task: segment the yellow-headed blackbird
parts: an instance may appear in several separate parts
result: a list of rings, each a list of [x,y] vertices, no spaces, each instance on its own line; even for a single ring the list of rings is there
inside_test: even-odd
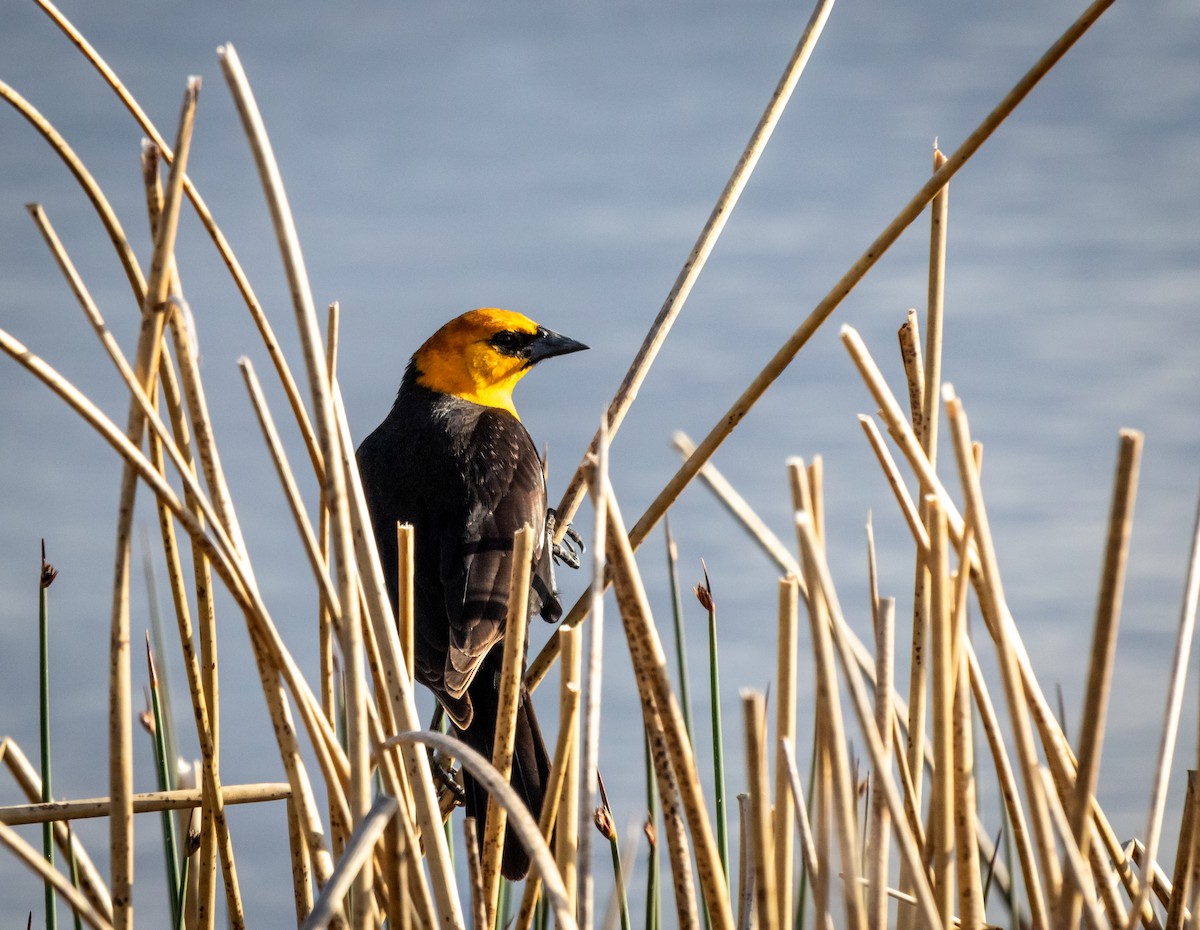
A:
[[[544,359],[585,349],[585,345],[538,325],[517,312],[477,308],[445,324],[416,351],[408,366],[389,415],[360,445],[356,456],[393,607],[397,598],[397,521],[414,525],[415,678],[433,691],[464,741],[491,758],[503,650],[497,647],[505,633],[514,531],[527,524],[539,533],[533,556],[530,611],[553,623],[562,611],[553,583],[551,542],[547,539],[547,501],[543,463],[513,404],[512,389],[534,364]],[[527,692],[522,688],[516,731],[512,783],[536,818],[540,813],[550,763]],[[502,873],[514,881],[527,873],[530,859],[510,833],[502,858]],[[467,814],[476,817],[482,839],[487,793],[464,772]]]

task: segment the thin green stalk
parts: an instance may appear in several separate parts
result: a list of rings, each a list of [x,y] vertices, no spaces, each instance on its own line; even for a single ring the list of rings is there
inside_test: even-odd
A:
[[[660,903],[660,859],[657,845],[656,828],[660,803],[650,750],[648,735],[644,741],[647,794],[647,811],[646,832],[649,846],[646,895],[645,924],[646,930],[659,930],[661,916]]]
[[[52,798],[51,780],[49,664],[48,590],[58,573],[45,559],[45,540],[41,541],[42,552],[39,591],[40,739],[42,802],[49,802]],[[57,930],[56,894],[51,883],[47,881],[45,885],[45,925],[48,930]],[[53,824],[48,822],[43,825],[43,853],[48,865],[53,868],[54,856]]]
[[[602,779],[597,771],[597,781],[603,805],[594,812],[594,820],[596,828],[609,842],[613,864],[615,887],[619,909],[621,930],[631,930],[628,903],[619,847],[619,842],[611,810]]]
[[[718,651],[716,629],[716,611],[706,567],[701,562],[704,572],[704,583],[695,587],[695,594],[708,615],[710,702],[713,745],[715,814],[718,850],[728,887],[729,873],[728,830],[726,816],[726,792],[719,680]]]
[[[668,520],[664,518],[664,526],[667,554],[677,662],[680,687],[680,702],[689,739],[695,739],[692,723],[692,705],[690,695],[690,683],[683,626],[683,608],[678,575],[678,548],[671,533]]]
[[[496,909],[495,930],[506,930],[511,918],[511,907],[512,883],[508,880],[501,877],[498,901]]]
[[[146,648],[154,729],[153,733],[157,779],[160,792],[174,789],[172,774],[168,761],[160,695],[149,632],[146,632]],[[163,811],[161,816],[164,841],[164,852],[173,926],[181,926],[183,911],[180,881],[178,847],[174,817],[171,811]]]

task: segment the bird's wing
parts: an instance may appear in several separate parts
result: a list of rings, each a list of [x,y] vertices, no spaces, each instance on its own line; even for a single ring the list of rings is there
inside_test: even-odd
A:
[[[507,612],[514,532],[528,524],[536,534],[534,564],[538,564],[543,549],[546,494],[540,459],[527,432],[517,419],[502,411],[487,411],[480,416],[464,456],[471,473],[467,475],[467,518],[457,539],[444,535],[442,574],[450,636],[444,679],[446,690],[458,696],[468,687],[486,653],[503,637]]]

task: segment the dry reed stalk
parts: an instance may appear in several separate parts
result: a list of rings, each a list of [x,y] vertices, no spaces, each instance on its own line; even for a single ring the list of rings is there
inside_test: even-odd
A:
[[[814,10],[758,123],[668,295],[609,406],[605,419],[608,441],[614,437],[668,334],[678,316],[761,156],[781,116],[821,34],[833,5],[833,0],[817,0]],[[559,520],[556,541],[560,541],[584,496],[584,477],[589,457],[595,454],[601,439],[599,431],[591,442],[582,462],[573,475],[557,510]]]
[[[935,893],[943,925],[950,925],[955,905],[954,756],[953,697],[955,674],[951,664],[951,625],[948,538],[945,516],[936,497],[927,495],[923,501],[930,541],[928,564],[929,576],[930,664],[932,675],[932,741],[934,756],[929,807],[932,861]]]
[[[81,890],[97,911],[109,923],[112,918],[112,903],[105,883],[82,844],[65,823],[55,821],[53,825],[55,840],[67,861],[74,859],[77,866]],[[39,803],[42,795],[42,783],[40,773],[34,768],[18,745],[8,736],[0,739],[0,762],[8,767],[14,779],[31,802]]]
[[[561,930],[577,930],[577,925],[567,905],[565,890],[559,877],[553,856],[524,802],[483,756],[453,736],[429,731],[417,731],[398,734],[387,741],[389,745],[409,744],[430,746],[445,753],[455,755],[473,776],[507,811],[508,825],[516,834],[530,855],[531,867],[539,875]]]
[[[413,580],[415,568],[415,531],[411,524],[397,523],[398,579],[397,625],[402,655],[409,679],[414,681],[415,643],[415,609],[414,602],[415,590]]]
[[[919,511],[909,495],[903,479],[893,457],[888,449],[873,419],[869,416],[860,414],[858,420],[896,498],[906,522],[915,538],[927,540],[927,533]],[[924,548],[928,547],[927,541]],[[921,643],[923,648],[923,637]]]
[[[750,930],[754,925],[754,876],[751,834],[752,834],[752,821],[750,795],[744,792],[737,795],[739,819],[738,902],[738,913],[737,926],[738,930]]]
[[[234,47],[228,44],[218,49],[218,58],[250,144],[274,226],[292,298],[314,410],[321,457],[326,464],[321,483],[322,499],[330,509],[334,559],[343,615],[340,631],[344,676],[349,773],[349,803],[355,827],[371,806],[369,743],[366,724],[362,643],[345,472],[339,466],[341,437],[336,425],[329,375],[321,348],[314,304],[292,214],[263,121]],[[371,879],[371,863],[368,859],[356,879],[354,927],[364,927]]]
[[[777,913],[776,927],[786,930],[794,918],[793,896],[794,854],[794,816],[783,749],[784,741],[795,742],[796,717],[799,586],[797,575],[790,575],[779,582],[775,733],[775,784],[773,818],[775,887]]]
[[[565,759],[564,780],[561,792],[561,807],[572,814],[563,818],[555,835],[555,856],[572,911],[577,914],[578,883],[577,876],[580,837],[592,831],[592,810],[583,811],[580,802],[580,767],[578,733],[577,728]],[[561,707],[572,699],[571,691],[578,693],[581,687],[582,665],[582,629],[573,626],[563,638],[559,702]]]
[[[771,810],[769,771],[766,759],[766,701],[763,693],[744,688],[740,693],[743,709],[747,777],[750,799],[750,842],[754,874],[756,926],[761,930],[779,930],[780,926],[776,895],[776,868],[773,862]]]
[[[523,526],[514,533],[506,626],[503,644],[503,656],[491,763],[506,782],[511,776],[515,737],[516,717],[521,696],[522,674],[528,616],[529,579],[532,565],[534,533],[530,526]],[[495,908],[500,882],[500,865],[508,814],[494,796],[489,796],[481,864],[483,882],[490,926],[494,923]]]
[[[966,499],[974,517],[983,584],[980,599],[985,614],[991,618],[1009,711],[1010,723],[1013,728],[1041,871],[1052,911],[1057,912],[1060,904],[1061,872],[1055,852],[1043,782],[1037,773],[1038,760],[1018,661],[1008,639],[1004,618],[1007,610],[987,515],[971,448],[969,426],[962,404],[947,384],[944,393],[959,471]]]
[[[587,474],[594,515],[590,582],[589,586],[591,623],[587,648],[587,674],[584,682],[581,763],[583,781],[580,787],[579,820],[582,824],[585,812],[594,810],[597,805],[596,771],[598,766],[602,679],[603,612],[607,518],[607,498],[609,447],[606,414],[600,417],[594,467]],[[591,831],[583,829],[580,833],[577,872],[577,910],[581,930],[593,930],[594,893],[591,863]]]
[[[1200,799],[1200,773],[1192,770],[1187,773],[1187,786],[1181,817],[1171,884],[1171,892],[1163,930],[1182,930],[1185,918],[1185,904],[1190,892],[1192,858],[1194,842],[1198,819],[1198,803]]]
[[[175,442],[163,438],[165,431],[149,400],[104,321],[87,288],[41,207],[33,203],[28,210],[94,330],[129,389],[137,396],[153,427],[150,433],[150,456],[157,471],[165,477],[162,456],[164,444],[181,474],[193,475],[187,422],[182,417],[171,363],[165,352],[160,367],[160,376],[175,432]],[[178,621],[190,688],[200,698],[193,700],[202,753],[208,769],[216,771],[214,742],[209,735],[208,701],[199,693],[200,667],[195,655],[189,604],[180,562],[180,555],[169,513],[160,500],[156,502],[173,604]],[[202,836],[200,864],[198,868],[200,883],[201,919],[211,921],[211,907],[202,906],[211,900],[215,848],[219,842],[228,873],[232,875],[231,890],[236,888],[236,874],[232,867],[232,850],[222,809],[205,819],[205,825],[214,828],[220,836],[213,837],[213,829],[206,829]],[[203,617],[211,613],[211,582],[207,560],[200,551],[194,551],[198,605]],[[184,487],[189,509],[200,510],[193,477]],[[209,810],[220,804],[219,782],[215,787],[207,776],[204,783],[210,792]],[[161,214],[160,197],[150,197],[152,213]]]
[[[382,690],[397,725],[412,731],[420,728],[410,677],[401,650],[395,619],[390,606],[357,468],[353,464],[353,445],[350,440],[348,421],[340,391],[334,383],[335,410],[341,438],[339,445],[350,496],[353,538],[371,630],[379,647],[384,680]],[[444,928],[461,928],[463,924],[453,867],[451,863],[427,752],[410,742],[400,742],[402,758],[421,834],[440,923]]]
[[[153,466],[117,427],[89,400],[52,368],[5,332],[0,331],[0,348],[39,379],[91,425],[169,508],[188,533],[194,546],[200,547],[217,568],[219,574],[251,624],[251,643],[257,647],[276,649],[271,658],[278,663],[302,713],[312,704],[311,695],[290,656],[282,646],[264,605],[253,586],[248,587],[241,560],[215,520],[209,523],[210,535]],[[266,693],[281,754],[294,793],[304,800],[302,806],[308,820],[306,835],[314,849],[314,863],[320,881],[329,856],[320,847],[323,834],[315,809],[310,803],[310,788],[295,742],[294,727],[282,694],[276,695],[269,686]],[[314,746],[320,734],[320,730],[313,729]],[[306,715],[306,724],[314,725],[311,715]],[[191,477],[190,472],[181,476],[185,482]]]
[[[814,702],[814,742],[815,746],[813,799],[816,836],[816,847],[818,862],[832,863],[830,832],[831,832],[832,786],[833,773],[828,748],[829,737],[823,698],[818,696]],[[831,920],[830,910],[831,878],[832,867],[827,867],[818,872],[818,881],[813,890],[814,915],[818,922]]]
[[[839,843],[846,925],[853,928],[866,928],[861,884],[859,878],[860,859],[858,846],[855,807],[856,790],[850,774],[833,649],[830,639],[830,613],[835,607],[830,602],[830,590],[822,586],[820,596],[815,596],[820,582],[814,554],[805,535],[814,536],[810,510],[801,510],[795,515],[802,537],[804,564],[809,579],[810,599],[809,619],[812,637],[819,710],[823,712],[818,724],[825,729],[825,747],[832,769],[834,820]],[[813,609],[813,601],[824,603],[826,609]],[[882,778],[883,767],[876,767],[876,772]],[[820,545],[816,539],[811,539],[815,547]]]
[[[421,863],[420,848],[411,805],[412,794],[404,770],[396,764],[402,761],[392,755],[398,750],[386,745],[388,734],[395,732],[395,721],[380,719],[389,717],[385,701],[378,714],[372,714],[374,756],[378,760],[384,791],[397,799],[399,804],[389,836],[393,836],[399,867],[391,867],[382,874],[392,876],[397,888],[393,896],[399,898],[399,902],[391,902],[393,909],[400,903],[410,905],[420,927],[434,927],[437,921],[432,897]],[[373,678],[378,690],[382,693],[382,661],[373,637],[365,635]],[[401,907],[406,916],[410,907]],[[394,844],[389,840],[388,847]]]
[[[293,895],[297,926],[311,912],[313,905],[311,863],[308,853],[308,847],[304,838],[302,821],[296,806],[291,799],[290,792],[287,801],[287,815],[289,848],[294,851],[291,859],[292,865]]]
[[[968,663],[970,681],[976,705],[980,714],[981,724],[991,752],[1000,792],[1007,812],[1012,836],[1025,883],[1032,925],[1037,930],[1048,930],[1050,924],[1040,875],[1038,871],[1024,809],[1021,803],[1017,781],[1004,744],[998,719],[974,651],[969,642],[964,645],[964,655]]]
[[[1086,923],[1091,930],[1109,930],[1110,925],[1097,908],[1094,895],[1089,893],[1092,882],[1090,872],[1077,845],[1074,841],[1066,814],[1060,803],[1053,779],[1048,769],[1039,766],[1038,771],[1050,816],[1063,847],[1064,874],[1079,894],[1080,908]],[[1060,913],[1066,913],[1064,908]],[[1061,904],[1066,905],[1065,899]]]
[[[796,825],[800,838],[801,862],[808,875],[810,885],[815,887],[821,870],[806,806],[804,793],[791,742],[785,739],[781,744],[789,781],[789,788],[796,820]]]
[[[474,927],[481,928],[488,928],[488,906],[479,854],[477,823],[475,817],[465,817],[463,821],[464,842],[468,868],[468,884],[470,889],[471,911]]]
[[[396,731],[385,701],[376,713],[373,706],[371,716],[374,758],[378,761],[384,791],[397,799],[399,804],[392,829],[385,835],[385,860],[389,867],[380,874],[390,876],[395,886],[389,908],[402,910],[406,920],[410,909],[415,915],[418,926],[431,927],[437,923],[432,896],[421,865],[420,848],[411,805],[412,794],[395,747],[386,747],[387,735]],[[364,630],[372,676],[378,690],[382,693],[382,661],[374,638]]]
[[[549,845],[553,835],[558,813],[562,806],[563,789],[568,765],[568,753],[572,753],[579,724],[579,710],[580,698],[578,690],[567,690],[567,703],[560,707],[560,724],[550,771],[547,780],[543,804],[539,820],[539,831]],[[526,881],[516,923],[517,930],[529,930],[541,889],[541,882],[537,875],[531,875]],[[555,635],[570,635],[570,631],[559,629]],[[585,835],[591,831],[582,831]]]
[[[879,599],[876,587],[874,548],[871,526],[868,521],[869,563],[871,567],[873,611],[877,676],[874,694],[875,726],[880,736],[885,764],[884,771],[876,773],[876,779],[890,777],[892,750],[893,712],[890,698],[894,673],[895,599],[889,598]],[[888,925],[888,902],[886,892],[888,880],[890,817],[885,798],[878,786],[873,784],[871,792],[870,814],[865,875],[867,886],[866,914],[868,926],[874,930],[884,930]]]
[[[813,527],[818,539],[823,544],[826,538],[825,529],[825,507],[823,491],[823,457],[818,454],[813,456],[805,472],[809,487],[809,497]]]
[[[1150,882],[1151,890],[1161,905],[1166,906],[1169,902],[1171,895],[1171,886],[1169,881],[1163,873],[1156,871]],[[1146,862],[1146,846],[1141,840],[1135,837],[1126,847],[1128,861],[1137,866],[1143,866]],[[1161,926],[1160,922],[1155,926]]]
[[[919,326],[915,309],[910,308],[907,312],[905,321],[897,332],[901,358],[908,386],[910,416],[914,431],[921,437],[924,433],[923,420],[925,399],[925,369],[920,341]]]
[[[1142,864],[1140,877],[1141,887],[1133,912],[1138,914],[1149,893],[1149,877],[1153,875],[1161,832],[1169,778],[1177,735],[1188,665],[1200,596],[1200,502],[1198,502],[1194,523],[1183,597],[1179,616],[1173,661],[1169,678],[1166,705],[1158,750],[1145,839],[1146,853]],[[1127,930],[1132,930],[1132,921],[1127,926]]]
[[[965,657],[960,656],[954,666],[957,670],[953,707],[954,749],[955,840],[960,925],[966,930],[982,930],[985,922],[985,902],[982,888],[979,851],[974,829],[977,804],[976,797],[974,740],[969,671]]]
[[[203,200],[186,174],[183,180],[184,190],[244,299],[276,370],[317,473],[321,473],[323,466],[315,435],[296,386],[270,325],[241,267]],[[118,77],[86,39],[49,0],[35,0],[55,24],[79,50],[116,94],[141,128],[168,162],[173,161],[174,155],[157,129]]]
[[[939,191],[974,154],[1038,83],[1115,0],[1095,0],[1092,4],[1074,21],[947,159],[946,163],[917,192],[816,306],[700,443],[697,449],[666,484],[630,531],[630,544],[635,551],[693,478],[818,329]],[[527,680],[531,689],[541,680],[556,655],[552,639],[531,665]],[[586,617],[587,602],[581,598],[569,611],[563,622],[574,625]]]
[[[644,728],[660,797],[661,817],[666,835],[670,870],[676,905],[677,924],[683,930],[699,930],[700,920],[695,893],[691,854],[687,838],[688,821],[678,779],[672,763],[671,752],[659,708],[653,694],[644,693],[641,700]],[[716,877],[725,885],[724,872]]]
[[[866,742],[873,768],[877,773],[887,771],[882,741],[874,725],[869,702],[862,681],[853,673],[854,661],[847,639],[847,628],[825,560],[823,550],[812,528],[810,519],[805,512],[796,513],[796,521],[801,531],[800,537],[806,559],[810,561],[814,571],[813,578],[819,585],[819,597],[827,604],[830,618],[828,632],[831,636],[851,695],[860,730]],[[919,847],[904,815],[903,803],[891,778],[878,778],[875,785],[883,787],[901,853],[916,877],[916,897],[922,918],[930,928],[936,930],[942,926],[930,886],[923,869]]]
[[[1188,879],[1189,891],[1185,898],[1185,906],[1187,913],[1185,921],[1185,926],[1192,929],[1197,925],[1200,914],[1200,824],[1191,832],[1190,865],[1188,872]]]
[[[941,187],[933,199],[930,207],[931,221],[928,280],[928,299],[925,335],[923,394],[924,403],[919,433],[924,450],[932,465],[936,466],[937,457],[944,318],[944,296],[949,193],[948,183]],[[947,160],[934,142],[932,167],[934,176],[943,168]]]
[[[800,578],[799,563],[773,532],[710,461],[699,472],[700,479],[711,490],[718,500],[775,562],[786,572]],[[674,447],[686,460],[695,450],[695,446],[689,437],[681,431],[675,431],[672,441]]]
[[[110,826],[110,882],[116,930],[132,928],[133,843],[132,796],[132,713],[130,680],[129,585],[130,542],[138,475],[128,461],[123,467],[116,531],[109,666],[109,783],[111,803]],[[200,80],[190,79],[181,110],[176,149],[180,153],[170,177],[162,215],[157,232],[145,297],[134,370],[147,395],[152,394],[160,356],[170,280],[169,267],[177,227],[182,176],[187,156]],[[131,445],[140,446],[146,423],[136,398],[131,397],[126,433]],[[237,913],[231,915],[235,930],[242,925]]]
[[[1081,724],[1074,793],[1067,804],[1070,827],[1079,849],[1090,848],[1090,804],[1098,779],[1122,599],[1143,437],[1135,431],[1121,430],[1119,439],[1118,458],[1111,501],[1104,559],[1101,576]],[[1070,927],[1078,925],[1080,902],[1079,889],[1068,890],[1063,912]]]
[[[53,885],[55,890],[80,917],[96,930],[111,930],[113,925],[95,909],[85,895],[74,887],[68,878],[47,863],[42,853],[32,847],[15,831],[6,825],[0,823],[0,844],[7,847],[23,862],[45,881]]]
[[[208,794],[199,818],[200,834],[198,860],[189,869],[189,886],[195,876],[192,906],[196,926],[209,930],[214,923],[217,846],[226,864],[226,896],[234,901],[229,910],[240,913],[241,907],[230,839],[222,811],[218,818],[213,810],[222,802],[209,777],[200,779]],[[201,743],[207,745],[206,765],[219,772],[219,743],[217,673],[215,657],[215,607],[213,599],[211,568],[203,553],[192,547],[193,583],[201,632],[201,660],[205,709],[204,715],[195,714],[197,725],[208,731]],[[170,355],[170,348],[164,345],[159,368],[160,382],[178,447],[194,479],[196,470],[188,422],[182,407],[181,390]],[[155,503],[179,630],[193,629],[173,522],[160,500]],[[151,239],[156,238],[164,202],[157,147],[143,139],[141,160]],[[169,259],[170,287],[177,309],[186,312],[174,256]],[[148,435],[150,456],[156,468],[165,475],[161,444],[154,429]],[[199,512],[201,504],[185,482],[185,500],[190,509]],[[178,323],[178,314],[171,313],[170,324]],[[183,645],[184,650],[194,651],[194,642]],[[189,314],[187,324],[193,324]]]
[[[111,798],[94,798],[33,803],[0,807],[0,824],[15,825],[107,817],[111,802]],[[195,808],[202,803],[203,789],[191,788],[135,794],[131,796],[133,814],[137,814]],[[257,784],[224,786],[222,792],[224,804],[262,803],[291,797],[290,787],[285,783],[261,783]]]
[[[328,566],[319,547],[317,536],[314,532],[280,437],[250,359],[243,356],[238,361],[253,408],[282,488],[316,583],[323,609],[327,611],[334,626],[341,626],[341,613],[340,600],[328,573]],[[325,698],[321,698],[324,710]]]
[[[697,871],[712,926],[718,930],[732,930],[732,918],[727,888],[696,768],[694,756],[670,682],[665,655],[658,637],[624,523],[610,486],[607,490],[609,527],[607,542],[618,602],[634,667],[636,681],[644,702],[653,697],[662,720],[666,746],[679,787],[682,802],[695,850]]]
[[[397,808],[398,799],[381,793],[375,800],[367,814],[356,827],[342,855],[307,918],[302,925],[302,930],[319,930],[330,925],[340,908],[340,902],[357,882],[355,876],[371,866],[375,844],[381,838]],[[372,904],[369,888],[366,902],[355,901],[355,912],[361,914],[364,921],[369,917]]]
[[[0,98],[9,104],[38,131],[76,179],[95,209],[113,245],[139,306],[144,302],[146,283],[136,257],[110,204],[86,167],[49,121],[21,95],[5,82],[0,81]]]
[[[930,469],[920,445],[857,334],[848,327],[843,327],[843,340],[879,406],[881,413],[925,490],[938,494],[947,512],[950,532],[969,553],[972,581],[981,586],[977,551],[969,546],[969,529],[967,523],[957,512],[940,482]],[[1030,697],[1034,720],[1056,776],[1071,767],[1070,750],[1046,702],[1014,625],[1006,611],[1004,618],[1011,648],[1015,651],[1023,679],[1023,685]],[[1121,863],[1120,847],[1111,828],[1098,807],[1093,804],[1093,815],[1097,820],[1105,848],[1113,863]],[[905,513],[916,512],[901,482],[893,482],[893,488]],[[919,524],[909,522],[918,545],[928,548],[927,536]],[[1137,881],[1128,869],[1121,873],[1122,880],[1136,897]],[[1148,906],[1143,912],[1147,920],[1153,916]],[[1040,889],[1040,880],[1035,873],[1032,879]],[[978,671],[972,669],[973,680]]]

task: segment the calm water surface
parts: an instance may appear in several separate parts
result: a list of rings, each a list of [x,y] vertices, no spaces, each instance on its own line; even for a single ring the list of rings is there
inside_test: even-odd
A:
[[[300,356],[267,214],[213,51],[221,41],[235,41],[269,125],[301,233],[318,303],[342,301],[340,375],[356,438],[383,417],[412,348],[447,317],[485,303],[516,308],[594,347],[536,372],[517,397],[534,438],[549,445],[556,497],[736,161],[808,16],[793,5],[534,5],[516,13],[473,2],[439,6],[293,3],[283,18],[269,6],[69,3],[66,8],[170,138],[187,74],[205,78],[190,172],[237,252],[292,359]],[[1118,428],[1143,429],[1146,442],[1100,795],[1122,837],[1141,831],[1200,468],[1200,13],[1193,3],[1118,3],[952,183],[945,365],[985,446],[985,484],[1008,597],[1044,686],[1060,685],[1075,738]],[[1080,4],[841,1],[783,121],[616,443],[614,479],[631,522],[677,467],[668,439],[675,428],[702,437],[805,315],[928,175],[933,138],[950,152],[1065,26]],[[0,362],[0,729],[37,757],[36,586],[39,538],[62,573],[52,592],[55,793],[69,798],[105,795],[106,655],[118,465],[108,449],[16,364]],[[873,409],[835,335],[841,321],[858,327],[895,385],[901,385],[893,335],[909,306],[924,306],[927,227],[923,220],[875,268],[716,456],[716,462],[784,539],[789,539],[785,458],[824,456],[831,560],[851,622],[865,633],[863,521],[873,511],[885,594],[910,602],[911,546],[854,418]],[[56,366],[122,423],[125,407],[116,379],[21,206],[42,201],[121,342],[132,352],[136,312],[102,229],[65,170],[21,119],[0,112],[0,325]],[[234,364],[245,353],[269,383],[269,365],[229,279],[189,214],[181,231],[181,278],[198,323],[210,404],[238,511],[271,612],[305,670],[315,669],[314,593]],[[0,73],[57,124],[109,194],[143,262],[149,257],[137,177],[138,129],[33,5],[7,0],[0,37]],[[776,571],[698,487],[672,513],[687,586],[707,561],[721,612],[726,738],[741,746],[738,686],[765,686],[773,671]],[[221,612],[225,783],[282,778],[241,623],[226,599]],[[231,814],[251,925],[285,926],[291,912],[280,806]],[[628,744],[638,707],[615,626],[608,637],[603,767],[624,826],[641,816],[640,753]],[[144,926],[165,919],[158,823],[139,821],[137,917]],[[8,857],[0,857],[0,924],[13,927],[41,908],[41,889]],[[668,612],[659,533],[641,558],[661,622]],[[1171,808],[1196,750],[1195,696],[1187,701]],[[701,611],[688,603],[689,654],[698,678],[705,658]],[[135,637],[149,622],[141,571],[133,577]],[[105,831],[85,823],[78,831],[102,865]],[[802,647],[801,720],[810,714],[809,651]],[[154,784],[148,744],[137,762],[137,789]],[[561,580],[572,600],[585,583],[576,575]],[[0,778],[0,803],[18,799]],[[281,419],[281,392],[267,385]]]

